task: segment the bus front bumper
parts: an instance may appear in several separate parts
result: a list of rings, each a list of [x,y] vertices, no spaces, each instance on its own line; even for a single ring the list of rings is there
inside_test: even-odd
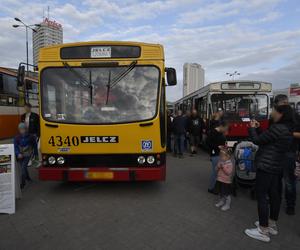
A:
[[[162,164],[162,166],[154,168],[147,167],[143,168],[133,167],[135,168],[71,168],[47,167],[41,166],[39,169],[39,180],[64,181],[121,181],[164,181],[166,176],[166,166]]]

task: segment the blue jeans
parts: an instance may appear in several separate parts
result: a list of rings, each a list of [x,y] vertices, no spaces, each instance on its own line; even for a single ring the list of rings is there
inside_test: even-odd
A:
[[[294,208],[296,204],[296,187],[297,179],[294,173],[296,165],[296,154],[290,153],[288,153],[286,158],[285,161],[283,174],[284,178],[285,190],[285,195],[286,203],[287,207],[292,208]]]
[[[219,156],[212,156],[211,159],[211,167],[212,165],[210,180],[208,189],[213,190],[215,187],[217,176],[217,172],[216,167],[219,160]]]
[[[174,152],[179,154],[181,155],[183,154],[184,146],[185,135],[183,134],[176,134],[175,137],[175,145]]]
[[[27,166],[30,160],[30,157],[24,157],[24,158],[20,160],[21,172],[21,185],[25,185],[26,181],[26,180],[30,179],[30,178]]]

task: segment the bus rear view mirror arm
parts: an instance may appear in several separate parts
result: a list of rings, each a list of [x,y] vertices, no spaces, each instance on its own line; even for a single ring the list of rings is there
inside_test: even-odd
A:
[[[25,64],[27,67],[27,72],[29,66],[33,68],[34,71],[37,71],[38,69],[36,65],[29,64],[21,62],[20,64],[19,62],[19,65],[17,75],[17,86],[19,87],[23,87],[25,84]],[[28,75],[28,72],[27,73]]]
[[[165,68],[165,70],[167,77],[167,82],[169,86],[173,86],[177,85],[177,81],[176,70],[173,68]]]

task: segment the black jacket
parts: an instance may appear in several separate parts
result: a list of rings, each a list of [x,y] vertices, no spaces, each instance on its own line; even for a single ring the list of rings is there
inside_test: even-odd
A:
[[[258,135],[257,131],[254,127],[249,129],[249,133],[250,137],[255,144],[259,146],[259,149],[255,158],[256,168],[268,173],[275,174],[282,174],[283,166],[283,162],[285,158],[283,155],[290,150],[293,142],[292,128],[286,124],[276,123],[271,126],[270,128]]]
[[[172,133],[172,129],[173,123],[172,125],[172,120],[171,116],[167,116],[167,133],[170,135]]]
[[[173,120],[173,133],[178,135],[179,134],[185,134],[186,130],[186,122],[187,120],[185,116],[176,116]]]
[[[189,133],[193,134],[191,135],[200,136],[202,133],[202,129],[204,128],[204,124],[203,119],[197,116],[195,117],[191,116],[188,120],[187,128]]]
[[[29,124],[28,133],[31,134],[37,135],[39,138],[40,134],[40,122],[39,115],[35,113],[31,112],[31,114],[29,120]],[[21,116],[21,121],[25,123],[26,113]]]
[[[210,156],[218,156],[220,152],[219,146],[224,146],[226,143],[226,138],[223,134],[219,132],[214,128],[209,133],[207,140],[207,144],[209,148]]]

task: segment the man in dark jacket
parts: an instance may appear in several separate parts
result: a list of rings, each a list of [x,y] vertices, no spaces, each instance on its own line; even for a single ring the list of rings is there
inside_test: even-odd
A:
[[[171,112],[169,109],[167,112],[167,150],[168,152],[172,152],[171,142],[172,132],[172,127],[173,127],[172,123],[173,118],[171,114]]]
[[[289,151],[293,141],[293,109],[288,105],[284,105],[282,106],[275,106],[272,115],[274,122],[269,129],[258,135],[256,128],[259,127],[259,123],[253,119],[251,122],[249,132],[250,137],[255,144],[259,146],[259,149],[256,155],[255,160],[257,170],[256,175],[256,189],[258,208],[258,213],[259,221],[255,222],[257,228],[251,229],[246,229],[245,233],[250,237],[266,242],[270,241],[270,234],[274,235],[278,234],[278,231],[276,223],[278,219],[280,209],[282,182],[281,182],[283,170],[283,161],[285,161],[285,157],[281,157]]]
[[[190,139],[190,143],[191,155],[192,156],[197,153],[196,151],[201,141],[202,135],[202,131],[204,127],[204,123],[202,119],[202,118],[199,117],[196,109],[194,109],[193,108],[191,117],[188,119],[188,123],[187,128],[189,135]]]
[[[40,136],[40,128],[39,115],[31,111],[32,107],[33,106],[29,103],[26,103],[24,106],[25,112],[21,117],[21,122],[25,123],[29,134],[38,137]]]
[[[295,120],[293,129],[293,133],[294,137],[293,144],[289,151],[286,154],[286,159],[284,162],[283,174],[284,180],[285,191],[286,209],[286,213],[289,215],[295,215],[296,195],[296,189],[297,179],[294,173],[296,166],[296,154],[299,149],[300,129],[300,118],[298,114],[294,111],[294,120]],[[288,96],[280,94],[275,97],[274,101],[274,105],[277,106],[285,105],[289,105]]]
[[[175,147],[174,152],[175,156],[179,155],[180,159],[181,158],[183,157],[184,143],[186,131],[186,118],[182,115],[182,111],[180,110],[179,109],[177,115],[173,120],[173,130],[175,143]]]

